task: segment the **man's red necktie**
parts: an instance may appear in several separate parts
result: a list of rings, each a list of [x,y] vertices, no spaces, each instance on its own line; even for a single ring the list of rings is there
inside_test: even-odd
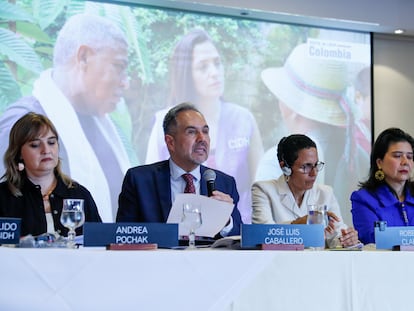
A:
[[[196,193],[195,188],[193,181],[193,176],[191,174],[187,173],[185,174],[182,175],[182,176],[186,183],[186,186],[184,190],[184,193]]]

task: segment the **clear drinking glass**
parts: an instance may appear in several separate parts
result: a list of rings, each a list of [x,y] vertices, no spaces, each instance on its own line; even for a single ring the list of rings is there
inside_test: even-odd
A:
[[[188,230],[189,234],[189,245],[187,249],[196,249],[195,242],[195,230],[201,226],[202,225],[202,221],[201,210],[199,206],[194,204],[187,203],[183,203],[183,211],[181,220],[181,224],[185,227],[184,228]]]
[[[315,205],[308,205],[307,225],[308,224],[322,224],[324,228],[326,228],[328,224],[327,206],[325,205],[319,205],[313,204]],[[325,248],[323,247],[310,247],[311,250],[322,250]]]
[[[325,205],[318,205],[314,204],[316,205],[308,205],[308,211],[307,224],[323,224],[325,229],[328,224],[327,206]]]
[[[71,248],[75,248],[75,238],[76,234],[75,229],[83,225],[85,220],[84,207],[83,208],[84,203],[84,199],[63,199],[63,207],[60,220],[63,226],[69,229],[67,243],[67,247]]]

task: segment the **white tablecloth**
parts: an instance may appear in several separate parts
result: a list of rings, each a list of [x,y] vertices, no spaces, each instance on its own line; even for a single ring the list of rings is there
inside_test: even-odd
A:
[[[398,311],[413,310],[411,300],[414,290],[410,283],[414,276],[411,265],[414,261],[414,252],[369,251],[355,252],[333,251],[241,251],[219,250],[176,251],[168,250],[144,251],[107,251],[103,249],[19,249],[0,247],[0,310],[9,311],[19,310],[32,311],[132,310],[250,310],[359,310],[363,311],[394,310]]]

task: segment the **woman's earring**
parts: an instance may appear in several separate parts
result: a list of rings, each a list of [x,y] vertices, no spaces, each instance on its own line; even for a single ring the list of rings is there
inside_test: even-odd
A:
[[[25,167],[23,162],[18,162],[18,171],[23,171]]]
[[[381,168],[379,168],[375,173],[374,177],[375,177],[376,180],[380,181],[384,180],[385,176],[385,175]]]

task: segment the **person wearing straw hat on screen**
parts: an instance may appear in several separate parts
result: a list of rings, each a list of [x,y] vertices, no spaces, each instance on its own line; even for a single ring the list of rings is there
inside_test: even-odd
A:
[[[301,133],[310,137],[316,142],[320,158],[326,163],[325,174],[318,177],[318,183],[334,184],[337,166],[346,148],[347,141],[348,107],[343,95],[349,84],[349,78],[348,63],[344,61],[335,59],[328,56],[322,57],[313,56],[311,46],[307,44],[300,44],[292,50],[283,67],[274,67],[263,69],[261,76],[262,80],[267,87],[277,98],[280,111],[287,133]],[[256,180],[277,178],[281,173],[277,167],[276,148],[274,147],[267,151],[259,167]],[[278,175],[263,174],[260,172],[273,172]]]
[[[277,97],[280,111],[287,132],[303,133],[315,139],[324,160],[329,165],[334,165],[328,160],[339,159],[342,154],[345,138],[347,120],[342,96],[348,84],[348,73],[346,63],[341,61],[312,57],[309,52],[307,43],[296,46],[288,57],[283,67],[272,67],[263,70],[261,76],[264,83],[271,92]],[[325,174],[325,181],[329,183],[330,179],[329,174]],[[276,163],[276,152],[274,158]],[[328,155],[326,152],[329,146]]]

